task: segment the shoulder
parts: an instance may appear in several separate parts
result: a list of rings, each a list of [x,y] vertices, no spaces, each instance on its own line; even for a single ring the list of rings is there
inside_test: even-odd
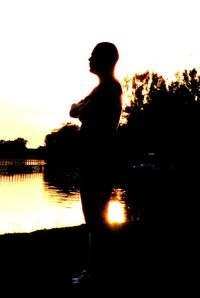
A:
[[[121,85],[117,79],[113,78],[108,80],[104,83],[103,84],[103,89],[106,89],[107,92],[113,93],[117,95],[123,94],[122,93],[122,89]]]
[[[117,95],[121,95],[122,93],[122,88],[120,83],[117,79],[113,79],[110,83],[111,87],[111,90]]]

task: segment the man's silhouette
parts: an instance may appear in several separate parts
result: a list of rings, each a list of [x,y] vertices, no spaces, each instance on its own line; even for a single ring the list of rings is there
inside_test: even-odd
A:
[[[89,59],[90,71],[99,77],[99,84],[86,98],[71,106],[70,115],[72,117],[79,118],[82,124],[80,130],[80,165],[81,185],[80,189],[83,212],[86,224],[93,238],[107,227],[107,209],[113,186],[113,176],[116,147],[115,146],[115,139],[121,113],[122,105],[121,101],[122,97],[122,91],[120,83],[116,79],[114,75],[115,66],[119,57],[117,48],[113,43],[103,42],[96,45]]]

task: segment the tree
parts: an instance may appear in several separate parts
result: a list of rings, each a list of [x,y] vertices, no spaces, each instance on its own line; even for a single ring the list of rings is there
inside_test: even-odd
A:
[[[185,70],[182,74],[177,74],[176,79],[167,84],[165,79],[156,73],[151,73],[148,71],[143,74],[137,74],[130,78],[126,77],[124,83],[124,92],[130,97],[130,104],[125,109],[127,122],[120,128],[123,133],[123,148],[126,148],[129,159],[134,156],[143,156],[149,152],[155,152],[161,155],[168,155],[169,158],[177,160],[178,156],[184,156],[189,149],[190,155],[197,152],[198,145],[197,142],[197,133],[199,129],[200,103],[200,77],[197,70],[194,69],[190,71]]]
[[[0,140],[0,154],[2,157],[11,158],[20,158],[25,157],[28,149],[26,148],[27,140],[24,139],[19,137],[19,138],[16,139],[11,141],[12,140],[7,141],[3,140]]]
[[[79,135],[78,133],[79,127],[70,123],[67,123],[67,124],[60,128],[60,129],[52,131],[51,133],[47,135],[45,139],[46,151],[46,158],[48,162],[55,165],[59,165],[68,166],[76,164],[77,159],[79,150],[80,150],[79,145]]]

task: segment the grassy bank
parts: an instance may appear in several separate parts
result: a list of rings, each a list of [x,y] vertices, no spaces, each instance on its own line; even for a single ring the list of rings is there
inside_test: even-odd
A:
[[[15,284],[15,291],[21,293],[26,293],[27,286],[30,292],[45,291],[45,293],[58,293],[60,298],[63,292],[68,293],[75,290],[71,284],[71,278],[79,273],[86,265],[88,249],[88,235],[85,225],[80,226],[38,231],[30,233],[10,234],[0,235],[1,259],[2,285],[8,284],[12,285]],[[126,281],[126,276],[130,270],[129,281],[133,279],[136,263],[140,254],[141,257],[143,246],[142,241],[143,229],[142,224],[137,224],[126,224],[119,226],[111,232],[111,240],[106,243],[106,250],[109,255],[109,261],[105,267],[105,274],[101,283],[101,290],[109,284],[111,288],[121,285]],[[7,293],[13,291],[13,287],[6,286]]]
[[[51,295],[58,297],[75,297],[76,293],[80,298],[84,294],[90,297],[104,296],[109,290],[113,298],[119,291],[123,292],[124,297],[143,297],[147,290],[149,295],[153,294],[161,297],[172,292],[172,288],[174,294],[184,290],[188,283],[192,270],[188,271],[194,262],[193,257],[187,249],[190,245],[183,247],[183,239],[179,242],[180,235],[169,235],[160,228],[156,231],[144,228],[144,221],[124,224],[113,230],[110,235],[110,240],[103,243],[106,247],[107,260],[101,272],[102,278],[98,285],[90,285],[85,288],[74,288],[71,283],[71,278],[79,274],[86,264],[88,249],[88,235],[85,225],[56,229],[38,231],[30,233],[14,234],[7,234],[0,236],[1,260],[1,290],[6,292],[6,297],[12,297],[13,293],[17,296],[42,296],[47,297]],[[102,260],[106,259],[102,255]]]

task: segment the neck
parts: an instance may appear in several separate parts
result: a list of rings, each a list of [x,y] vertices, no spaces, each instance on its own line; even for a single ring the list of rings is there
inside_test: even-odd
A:
[[[112,70],[111,72],[104,74],[98,74],[99,80],[101,82],[105,81],[109,79],[114,79],[114,73]]]

